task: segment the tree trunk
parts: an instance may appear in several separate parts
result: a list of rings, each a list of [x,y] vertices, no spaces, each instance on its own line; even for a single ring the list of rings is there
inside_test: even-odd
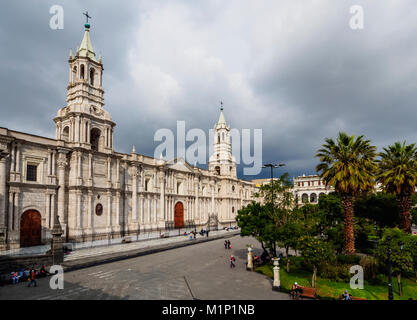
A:
[[[399,195],[398,199],[399,209],[400,211],[401,227],[404,231],[411,234],[411,195],[407,194],[402,194],[404,195]]]
[[[354,199],[352,195],[344,194],[341,197],[342,204],[344,216],[344,240],[342,252],[345,254],[355,254],[354,231],[354,222],[353,201]]]
[[[270,256],[270,255],[265,247],[263,242],[261,242],[261,245],[264,251],[267,255],[269,258]]]
[[[287,260],[286,265],[286,270],[288,274],[290,271],[290,264],[289,253],[289,249],[287,246],[286,251],[286,256]]]
[[[312,283],[312,287],[315,288],[316,288],[316,283],[317,267],[315,266],[313,266],[313,272]]]
[[[399,291],[399,296],[402,296],[402,291],[401,278],[401,274],[400,272],[397,276],[397,279]]]

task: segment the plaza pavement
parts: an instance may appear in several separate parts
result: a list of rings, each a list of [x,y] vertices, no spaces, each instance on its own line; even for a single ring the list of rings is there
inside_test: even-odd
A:
[[[289,295],[271,290],[272,283],[270,279],[254,272],[246,272],[247,244],[253,244],[256,252],[261,253],[260,244],[254,239],[235,236],[230,239],[232,243],[232,249],[228,250],[224,249],[224,239],[219,239],[170,250],[90,267],[64,273],[65,281],[64,290],[52,290],[49,286],[50,278],[38,279],[39,285],[35,288],[28,288],[25,283],[0,287],[0,299],[67,300],[82,300],[86,299],[99,300],[127,299],[131,300],[154,299],[159,300],[192,299],[249,300],[264,299],[287,300]],[[236,258],[236,269],[230,269],[229,264],[230,254],[234,254]]]

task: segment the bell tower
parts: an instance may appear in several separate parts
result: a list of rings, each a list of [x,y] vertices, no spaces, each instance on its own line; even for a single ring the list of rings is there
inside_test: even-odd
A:
[[[104,109],[104,91],[102,85],[103,65],[101,55],[97,61],[90,37],[90,24],[87,22],[89,17],[87,12],[87,21],[83,38],[81,43],[76,52],[75,57],[71,49],[69,60],[69,83],[67,89],[67,105],[59,110],[57,116],[54,120],[56,124],[56,139],[64,141],[70,147],[79,147],[105,153],[111,153],[113,150],[113,135],[115,124],[112,120],[109,112]]]
[[[224,115],[223,103],[221,103],[220,115],[218,123],[214,127],[214,151],[209,160],[209,170],[216,175],[221,176],[226,176],[236,178],[236,161],[232,154],[231,140],[230,131],[230,126],[227,126]]]

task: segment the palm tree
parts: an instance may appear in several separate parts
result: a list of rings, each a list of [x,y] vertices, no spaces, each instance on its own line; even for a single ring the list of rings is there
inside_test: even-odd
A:
[[[346,254],[355,254],[354,233],[354,216],[353,203],[356,196],[373,188],[375,183],[374,174],[377,168],[375,161],[376,153],[376,147],[371,145],[369,140],[365,140],[363,135],[359,136],[355,139],[355,136],[348,136],[345,132],[340,132],[335,142],[332,138],[326,138],[325,142],[316,154],[320,161],[316,169],[327,186],[333,186],[341,196],[342,205],[344,213],[344,242],[342,251]]]
[[[399,206],[402,229],[411,234],[411,197],[415,191],[417,183],[417,149],[415,144],[406,145],[405,140],[403,143],[397,142],[383,149],[384,151],[380,153],[380,159],[378,160],[379,170],[377,180],[387,192],[394,193],[397,197]]]

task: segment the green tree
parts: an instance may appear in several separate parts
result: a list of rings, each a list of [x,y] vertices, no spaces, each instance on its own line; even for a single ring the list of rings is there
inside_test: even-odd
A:
[[[376,147],[371,145],[369,140],[365,140],[363,136],[348,136],[346,133],[340,132],[336,140],[326,137],[325,142],[316,154],[320,161],[316,168],[316,170],[324,181],[326,185],[334,187],[336,192],[340,194],[343,209],[344,219],[344,237],[343,252],[347,254],[355,254],[354,229],[354,210],[353,206],[354,198],[364,192],[371,190],[374,185],[374,174],[376,170],[375,158],[376,154]]]
[[[405,140],[403,143],[397,142],[383,149],[384,151],[380,153],[379,166],[379,170],[377,180],[383,187],[387,191],[396,195],[398,200],[401,222],[401,226],[404,231],[411,233],[411,213],[412,195],[414,194],[417,183],[417,149],[415,144],[406,145]]]
[[[323,262],[329,262],[335,258],[334,252],[332,247],[330,243],[326,242],[321,239],[310,236],[301,236],[298,242],[301,254],[306,262],[310,263],[313,267],[312,285],[315,289],[317,280],[317,270],[319,265]]]
[[[270,227],[274,223],[270,215],[267,211],[264,206],[257,202],[252,202],[238,211],[236,218],[237,223],[241,231],[240,235],[243,237],[248,236],[253,236],[260,242],[263,249],[265,253],[269,256],[269,253],[267,249],[273,237],[269,232],[274,229]]]
[[[370,219],[376,223],[380,228],[388,227],[392,228],[398,226],[400,222],[399,217],[399,211],[397,199],[394,195],[387,193],[379,192],[375,194],[368,194],[361,197],[356,200],[354,204],[355,215],[358,217],[366,218]]]
[[[410,251],[410,247],[405,246],[407,239],[408,235],[404,232],[397,228],[388,229],[388,228],[384,230],[382,239],[379,241],[377,250],[376,251],[376,256],[382,266],[387,266],[388,262],[388,256],[389,248],[391,248],[391,267],[392,275],[396,276],[398,284],[399,290],[399,295],[402,296],[401,275],[405,272],[412,270],[412,262],[413,264],[412,256]],[[387,240],[389,236],[391,240]]]
[[[408,235],[405,242],[405,247],[410,253],[412,261],[413,268],[416,278],[416,283],[417,281],[417,236],[412,235]]]

